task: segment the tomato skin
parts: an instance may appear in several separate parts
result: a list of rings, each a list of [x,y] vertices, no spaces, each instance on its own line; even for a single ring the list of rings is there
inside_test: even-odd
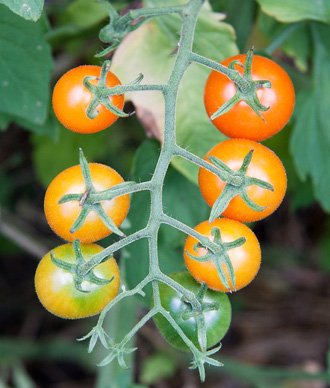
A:
[[[252,230],[245,225],[237,221],[220,217],[211,223],[205,221],[196,226],[194,229],[203,235],[209,237],[213,242],[212,228],[217,227],[219,228],[223,242],[231,242],[242,237],[246,239],[245,243],[238,247],[228,250],[227,252],[232,264],[236,278],[236,289],[231,284],[228,273],[227,268],[223,267],[230,285],[230,290],[233,291],[239,290],[249,284],[255,277],[261,265],[261,252],[258,240]],[[187,251],[190,255],[199,257],[204,256],[206,252],[206,248],[199,248],[195,252],[194,247],[198,240],[191,236],[188,236],[185,243],[184,250],[184,257],[185,263],[189,272],[198,282],[207,284],[209,288],[217,291],[228,292],[220,279],[215,265],[211,261],[203,262],[199,262],[189,257]]]
[[[91,100],[92,96],[89,90],[83,85],[83,81],[86,76],[100,76],[101,70],[101,66],[83,65],[72,69],[65,73],[57,82],[54,88],[52,99],[53,107],[56,116],[63,126],[72,131],[83,134],[95,133],[103,130],[107,128],[117,120],[119,117],[107,109],[102,105],[97,106],[98,115],[92,119],[87,116],[86,111]],[[121,84],[118,78],[112,72],[108,72],[106,79],[108,88]],[[116,95],[110,97],[113,104],[121,110],[124,105],[124,95]],[[96,84],[97,80],[90,82]]]
[[[71,263],[75,263],[76,259],[72,244],[65,244],[57,247],[45,255],[40,261],[35,274],[35,289],[38,297],[43,306],[50,312],[59,317],[67,319],[75,319],[88,317],[98,314],[118,293],[120,282],[120,275],[118,265],[113,257],[95,267],[93,271],[96,276],[100,278],[109,279],[114,278],[111,282],[105,285],[99,286],[86,281],[82,283],[82,287],[91,292],[85,293],[77,290],[74,285],[72,276],[70,272],[65,271],[54,264],[51,260],[50,252],[58,259]],[[81,251],[85,260],[89,259],[94,255],[104,250],[101,246],[94,244],[81,244]]]
[[[212,121],[216,128],[229,137],[238,138],[244,138],[259,141],[265,140],[279,132],[288,122],[293,112],[295,103],[295,94],[293,85],[290,78],[283,68],[271,60],[265,57],[254,55],[252,65],[252,80],[267,80],[271,82],[272,88],[261,88],[257,91],[257,95],[262,105],[270,108],[266,111],[261,113],[264,120],[259,117],[245,102],[241,101],[237,104],[229,111]],[[207,80],[204,91],[204,104],[209,117],[218,110],[218,108],[231,98],[236,92],[235,84],[226,76],[216,71],[212,71]],[[221,63],[227,67],[231,61],[238,60],[245,65],[246,54],[242,54],[228,58]],[[238,70],[242,75],[243,69],[239,66],[235,65],[235,70]]]
[[[247,176],[258,178],[269,183],[273,186],[274,191],[269,190],[253,185],[248,187],[247,192],[250,198],[260,206],[265,206],[265,210],[257,211],[252,209],[238,196],[234,197],[222,214],[225,217],[244,222],[251,222],[261,220],[273,213],[280,205],[284,197],[287,186],[287,179],[285,169],[281,161],[273,151],[261,144],[250,140],[242,139],[230,139],[217,144],[205,156],[205,160],[209,161],[207,157],[214,156],[221,160],[233,170],[239,170],[245,157],[250,150],[254,150],[251,162],[247,170]],[[198,180],[201,193],[208,205],[212,206],[225,187],[225,183],[217,176],[203,168],[200,168]]]
[[[231,307],[229,299],[226,294],[215,292],[211,290],[207,290],[203,301],[209,303],[218,303],[219,309],[205,312],[204,315],[206,324],[207,340],[207,348],[211,347],[218,343],[225,335],[230,325],[231,319]],[[171,315],[175,320],[189,339],[193,342],[196,347],[200,348],[198,341],[197,334],[196,319],[192,318],[185,320],[181,317],[187,305],[181,299],[181,295],[165,284],[160,284],[160,297],[162,305]],[[180,350],[188,350],[187,346],[168,321],[159,314],[154,317],[154,321],[160,332],[167,342],[174,347]],[[201,286],[185,271],[171,274],[171,278],[178,282],[187,289],[197,294]]]
[[[71,234],[70,229],[80,213],[82,209],[78,201],[72,201],[61,204],[57,203],[65,194],[83,194],[86,189],[80,165],[77,165],[64,170],[53,179],[49,185],[46,192],[44,202],[44,211],[48,223],[54,232],[67,241],[71,241],[78,239],[83,243],[89,243],[97,241],[111,234],[111,232],[96,213],[92,211],[89,213],[81,228]],[[122,177],[111,167],[97,163],[89,163],[90,172],[93,183],[96,190],[101,191],[108,189],[124,181]],[[128,212],[130,204],[130,200],[129,195],[124,195],[109,201],[102,201],[101,204],[104,210],[117,226],[123,222]]]

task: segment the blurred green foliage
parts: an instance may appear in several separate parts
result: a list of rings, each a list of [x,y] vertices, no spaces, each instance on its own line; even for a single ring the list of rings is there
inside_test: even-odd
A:
[[[29,131],[30,155],[35,176],[33,183],[45,186],[62,169],[78,163],[78,148],[83,148],[88,160],[101,161],[112,166],[126,177],[140,181],[150,178],[156,163],[160,146],[158,141],[145,139],[144,129],[160,141],[162,137],[163,111],[161,96],[152,93],[126,96],[133,103],[138,117],[118,121],[111,129],[92,136],[74,134],[61,127],[53,115],[50,102],[52,86],[58,77],[71,67],[88,62],[102,64],[94,55],[105,47],[97,40],[98,31],[107,23],[107,3],[87,0],[62,0],[46,2],[43,14],[43,0],[32,0],[16,1],[0,0],[0,72],[0,129],[9,131],[19,126]],[[319,204],[326,212],[330,212],[330,122],[328,118],[330,81],[330,5],[328,0],[313,2],[309,0],[215,0],[206,3],[199,21],[194,50],[217,61],[253,46],[257,52],[272,56],[287,70],[294,80],[297,96],[295,115],[285,130],[266,143],[283,161],[287,170],[289,186],[289,208],[292,213]],[[165,17],[144,26],[123,42],[113,57],[113,68],[123,82],[132,81],[140,71],[145,75],[145,83],[165,81],[173,64],[180,24],[176,17]],[[214,144],[225,138],[209,122],[203,107],[203,87],[208,71],[195,65],[186,73],[179,95],[177,115],[177,135],[179,144],[201,156]],[[12,367],[14,386],[34,386],[21,363],[28,359],[57,359],[65,356],[92,368],[84,346],[56,341],[35,343],[2,338],[0,342],[0,367],[2,371]],[[174,159],[164,187],[164,205],[167,213],[193,226],[206,218],[209,211],[196,188],[196,168],[181,160]],[[0,167],[0,205],[11,209],[13,194],[24,185],[16,168],[26,159],[27,148],[17,149]],[[267,371],[226,360],[224,371],[248,382],[253,386],[271,386],[273,380],[309,378],[306,373],[289,374],[282,370]],[[179,232],[163,226],[159,236],[159,253],[162,269],[167,273],[183,268],[182,249],[184,236]],[[146,274],[148,266],[146,241],[139,241],[121,252],[127,286],[132,287]],[[141,380],[143,384],[152,384],[162,377],[171,376],[176,370],[175,359],[163,353],[156,353],[143,361]],[[144,226],[148,218],[149,193],[134,193],[126,234]],[[330,272],[330,222],[328,216],[325,226],[315,240],[316,264],[323,272]],[[297,263],[302,252],[271,245],[264,250],[272,265],[279,257],[287,263]],[[132,386],[133,376],[111,369],[111,375],[114,379],[112,387]],[[13,245],[0,238],[0,252],[5,255],[16,252]],[[105,370],[99,374],[99,387],[104,388],[110,372]],[[112,2],[120,11],[134,2],[117,0]],[[149,7],[169,3],[164,0],[147,0],[143,3]],[[317,374],[314,378],[329,382],[329,372]],[[124,323],[133,325],[136,318],[135,310]],[[117,320],[122,312],[116,315],[113,331],[122,329]],[[129,103],[126,111],[134,110]],[[234,309],[241,309],[238,301]],[[184,3],[174,0],[170,3]]]

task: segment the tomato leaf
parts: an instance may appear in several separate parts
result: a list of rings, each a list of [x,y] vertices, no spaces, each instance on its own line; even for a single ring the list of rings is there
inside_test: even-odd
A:
[[[204,202],[197,188],[184,177],[171,167],[168,172],[164,186],[164,209],[166,213],[193,227],[201,220],[207,218],[209,210],[208,206]],[[169,273],[184,269],[183,252],[183,246],[185,237],[181,232],[167,226],[162,226],[160,230],[158,241],[158,250],[161,268],[164,272]],[[144,238],[125,248],[124,255],[126,266],[126,278],[129,288],[133,287],[138,283],[147,275],[149,266],[149,258],[147,241]],[[137,152],[132,175],[132,179],[136,181],[142,181],[150,179],[156,165],[159,154],[160,145],[156,142],[151,140],[147,140],[140,147]],[[129,215],[129,219],[132,226],[126,233],[130,234],[135,231],[144,227],[147,223],[149,216],[150,207],[146,207],[146,204],[150,203],[150,194],[146,192],[133,194]],[[147,304],[150,294],[146,288],[147,297],[143,299]],[[181,205],[185,202],[185,206]]]
[[[92,27],[96,24],[103,20],[107,17],[109,13],[107,4],[104,2],[99,2],[87,0],[75,0],[70,3],[65,9],[63,13],[61,13],[60,18],[61,22],[67,24],[72,23],[80,28],[85,29]]]
[[[296,66],[301,72],[307,72],[308,68],[308,61],[312,51],[311,32],[310,27],[307,23],[285,24],[279,22],[264,13],[260,12],[258,16],[257,23],[258,28],[269,40],[267,51],[270,55],[278,46],[278,41],[280,40],[281,49],[289,56],[293,58]],[[268,49],[273,45],[274,41],[276,44],[269,52]]]
[[[297,104],[295,115],[295,123],[290,143],[290,147],[297,170],[301,178],[305,180],[309,177],[311,177],[314,189],[315,197],[326,211],[330,212],[330,177],[329,173],[330,167],[330,127],[328,117],[328,111],[330,103],[330,98],[329,94],[330,84],[329,76],[330,70],[330,43],[328,39],[330,32],[330,26],[320,25],[313,25],[314,61],[314,66],[312,70],[312,85],[309,89],[305,89],[298,95]]]
[[[316,197],[326,211],[330,212],[330,199],[329,195],[330,189],[330,177],[329,173],[330,165],[330,142],[317,119],[317,112],[316,105],[310,102],[317,99],[314,92],[306,92],[297,97],[296,120],[290,143],[290,147],[297,170],[302,179],[306,180],[309,175],[312,179]]]
[[[0,131],[4,131],[9,125],[11,121],[11,120],[10,116],[9,116],[5,114],[0,113]]]
[[[43,9],[44,4],[44,0],[0,0],[0,4],[6,5],[10,10],[23,18],[27,20],[37,21],[39,18]]]
[[[55,140],[51,138],[45,138],[45,136],[39,136],[39,134],[32,137],[33,146],[33,152],[32,157],[37,175],[41,183],[45,186],[60,172],[64,169],[79,163],[79,156],[78,149],[82,148],[87,159],[91,161],[104,155],[107,149],[107,133],[101,133],[95,134],[91,137],[82,136],[67,130],[62,127],[59,127],[59,136]]]
[[[46,121],[48,114],[50,94],[50,75],[52,68],[52,61],[50,49],[43,36],[43,22],[33,23],[24,20],[11,12],[0,4],[0,39],[1,53],[0,70],[1,74],[0,91],[0,112],[12,116],[21,118],[39,126]]]
[[[265,13],[269,15],[282,22],[286,23],[299,21],[306,20],[312,20],[330,23],[330,4],[328,0],[318,0],[316,5],[314,1],[306,0],[257,0],[260,6]]]
[[[113,58],[112,68],[124,84],[136,77],[139,72],[143,73],[145,77],[143,83],[163,83],[167,81],[175,60],[173,53],[177,50],[178,36],[180,29],[180,17],[163,17],[144,25],[127,36],[116,51]],[[204,67],[194,64],[187,71],[180,86],[177,109],[177,142],[184,147],[189,147],[190,151],[202,156],[216,143],[225,138],[217,131],[210,122],[204,109],[203,98],[204,86],[209,70]],[[198,20],[194,50],[200,54],[216,60],[220,60],[237,52],[237,48],[234,42],[235,36],[231,26],[220,21],[223,15],[212,12],[207,2]],[[135,105],[137,114],[149,134],[161,140],[163,135],[164,115],[164,104],[161,92],[132,92],[128,97]],[[197,168],[183,160],[177,158],[173,160],[173,166],[191,180],[197,182]],[[167,4],[166,1],[155,0],[146,2],[148,6]],[[174,3],[184,3],[184,1],[178,1]]]

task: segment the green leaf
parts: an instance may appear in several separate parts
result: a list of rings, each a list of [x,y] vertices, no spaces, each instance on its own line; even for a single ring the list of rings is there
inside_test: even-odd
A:
[[[5,114],[0,113],[0,130],[3,131],[8,127],[11,121],[11,117]]]
[[[290,57],[294,59],[295,66],[302,72],[307,72],[308,68],[308,63],[311,52],[311,42],[310,29],[305,25],[301,25],[297,30],[293,32],[287,40],[283,43],[282,48],[285,53]]]
[[[330,199],[329,195],[330,189],[330,177],[329,173],[330,165],[330,143],[327,137],[324,133],[317,119],[317,108],[314,102],[317,98],[314,93],[311,91],[300,94],[297,99],[296,120],[292,137],[291,136],[290,147],[297,170],[304,181],[309,175],[312,179],[316,197],[320,202],[326,211],[330,212]]]
[[[209,208],[204,202],[197,188],[184,177],[172,168],[170,168],[165,181],[163,195],[164,209],[166,213],[193,227],[200,222],[208,217]],[[184,240],[186,236],[180,232],[167,226],[162,226],[160,230],[158,242],[158,250],[161,269],[167,273],[178,271],[184,269],[183,252],[182,253]],[[129,288],[133,287],[148,274],[149,259],[147,240],[140,240],[125,248],[125,257],[127,280]],[[156,165],[159,154],[159,145],[156,141],[146,140],[137,151],[134,166],[132,179],[136,181],[142,181],[150,179]],[[133,195],[129,214],[129,218],[132,228],[126,232],[129,234],[145,226],[149,218],[150,207],[146,206],[150,201],[150,193],[138,193]],[[147,289],[147,297],[143,299],[147,304],[150,297],[150,294]],[[181,205],[185,202],[185,206]]]
[[[316,4],[314,1],[308,0],[257,0],[259,4],[262,9],[262,11],[280,21],[287,23],[305,20],[312,20],[330,23],[330,0],[318,0]]]
[[[20,360],[57,360],[62,362],[71,361],[75,361],[82,365],[92,367],[91,359],[86,351],[85,346],[71,341],[63,341],[58,338],[52,341],[32,341],[16,338],[7,338],[3,337],[0,341],[0,365],[11,365]]]
[[[260,12],[257,21],[257,25],[260,31],[270,40],[266,49],[267,53],[271,54],[277,47],[281,47],[284,52],[293,59],[296,66],[301,72],[307,72],[308,68],[308,62],[312,52],[311,30],[309,25],[304,23],[294,24],[286,24],[280,23],[264,13]]]
[[[47,119],[50,96],[50,75],[52,68],[52,60],[50,48],[43,38],[43,21],[36,23],[32,23],[24,20],[11,12],[0,4],[0,39],[1,53],[0,70],[1,74],[0,89],[0,112],[4,114],[21,118],[37,125],[42,125]]]
[[[35,133],[35,134],[47,136],[54,141],[58,139],[59,133],[61,127],[59,123],[52,110],[50,110],[49,114],[46,121],[42,124],[36,124],[32,123],[29,121],[21,118],[17,118],[13,117],[13,121],[15,122],[22,127],[31,131]]]
[[[315,196],[325,210],[330,212],[330,177],[329,173],[330,165],[330,124],[328,118],[328,108],[330,104],[329,87],[330,89],[330,80],[328,76],[330,72],[330,43],[328,39],[330,32],[330,26],[320,25],[313,25],[314,53],[314,64],[312,78],[312,88],[309,90],[303,90],[297,100],[297,106],[295,114],[296,119],[293,134],[291,140],[290,147],[297,170],[303,180],[311,176],[314,189]]]
[[[136,77],[141,71],[145,75],[144,83],[165,83],[170,75],[175,59],[173,54],[176,50],[178,41],[178,33],[180,29],[180,17],[163,17],[144,25],[129,35],[118,48],[113,58],[112,68],[124,84]],[[203,93],[205,82],[210,71],[204,67],[194,64],[186,73],[180,86],[177,109],[177,139],[179,144],[184,147],[188,147],[190,151],[202,156],[215,144],[223,140],[224,136],[219,133],[210,122],[205,111],[203,101]],[[234,42],[235,36],[231,26],[218,20],[220,14],[212,13],[207,5],[201,13],[197,26],[196,38],[194,44],[194,51],[216,60],[220,60],[237,52],[237,48]],[[128,97],[135,105],[137,114],[151,135],[161,140],[163,135],[164,115],[164,101],[160,92],[137,92],[131,93]],[[191,181],[197,182],[197,168],[181,159],[175,159],[172,164]],[[147,6],[167,4],[167,1],[147,1]]]
[[[322,271],[326,272],[330,272],[330,240],[329,238],[325,238],[321,240],[320,247],[320,253],[321,251],[320,260],[320,267]],[[329,365],[329,370],[330,368],[330,363]]]
[[[147,384],[153,384],[160,380],[173,376],[177,368],[177,364],[176,360],[168,355],[161,353],[157,353],[145,359],[142,365],[141,378],[142,383]]]
[[[225,20],[234,27],[237,38],[237,44],[241,52],[245,52],[249,48],[247,45],[254,23],[257,5],[254,0],[225,0],[223,5],[223,1],[219,1],[213,2],[215,10],[220,10],[225,13],[226,18]]]
[[[43,9],[44,4],[44,0],[0,0],[0,4],[3,4],[7,6],[13,12],[27,20],[37,21],[39,18]]]
[[[35,169],[38,177],[43,185],[47,186],[52,179],[61,171],[66,168],[79,164],[79,148],[82,148],[88,161],[92,161],[105,155],[107,151],[108,144],[107,143],[108,135],[104,132],[98,133],[91,136],[86,136],[71,132],[61,127],[59,135],[55,142],[53,138],[46,138],[43,136],[35,135],[31,138],[34,146],[32,156]]]
[[[71,2],[61,15],[61,22],[65,22],[67,24],[72,23],[81,28],[86,29],[92,27],[96,24],[108,17],[108,5],[104,2],[100,2],[88,0],[76,0]]]

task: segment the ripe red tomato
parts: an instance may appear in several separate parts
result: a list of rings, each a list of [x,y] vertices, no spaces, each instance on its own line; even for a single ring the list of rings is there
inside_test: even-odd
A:
[[[230,325],[231,319],[231,307],[229,299],[226,294],[213,291],[208,289],[205,294],[202,303],[218,304],[218,308],[203,312],[206,328],[207,348],[214,346],[224,337]],[[160,297],[162,306],[167,310],[186,335],[194,344],[197,348],[201,348],[198,342],[197,329],[197,325],[196,318],[192,317],[185,319],[184,314],[191,305],[183,299],[181,295],[168,286],[162,283],[159,287],[160,291]],[[187,346],[172,326],[161,314],[157,314],[153,319],[160,332],[167,342],[174,347],[181,350],[188,350]],[[171,274],[171,278],[180,283],[183,287],[197,295],[200,285],[185,271]]]
[[[227,207],[222,214],[225,217],[245,222],[258,221],[268,216],[274,212],[282,202],[286,191],[287,183],[286,173],[283,164],[273,151],[259,143],[250,140],[242,139],[230,139],[217,144],[205,156],[206,161],[211,156],[218,158],[234,171],[239,170],[245,157],[251,149],[253,152],[253,156],[247,170],[246,176],[257,178],[266,182],[273,186],[273,191],[254,185],[247,187],[247,195],[258,205],[264,207],[264,210],[260,211],[254,210],[246,204],[240,196],[234,197],[229,203]],[[226,183],[212,173],[201,167],[199,173],[199,188],[205,200],[211,207],[218,197],[223,191]]]
[[[236,279],[236,289],[232,286],[227,268],[223,263],[221,265],[230,286],[231,291],[239,290],[249,284],[255,277],[260,267],[261,261],[261,252],[259,243],[254,233],[245,225],[237,221],[223,218],[219,218],[211,223],[205,221],[196,226],[194,229],[203,235],[207,236],[213,242],[215,237],[212,234],[212,230],[215,226],[220,230],[222,242],[227,243],[232,242],[242,237],[246,239],[244,243],[236,248],[230,249],[227,252],[233,267]],[[219,276],[215,264],[211,261],[200,262],[193,259],[189,256],[204,257],[208,250],[202,247],[195,249],[195,244],[199,242],[193,236],[188,236],[185,243],[184,250],[184,258],[187,268],[190,273],[198,282],[207,284],[209,288],[218,291],[226,292],[228,291]]]
[[[252,80],[267,80],[271,82],[271,88],[261,88],[257,91],[257,95],[262,105],[270,108],[266,111],[262,112],[263,120],[244,102],[240,100],[231,110],[213,120],[213,125],[228,137],[249,139],[257,141],[262,141],[272,136],[281,130],[288,122],[293,112],[295,101],[294,87],[290,78],[283,68],[271,60],[265,57],[254,55],[252,65]],[[209,76],[205,86],[204,95],[204,102],[207,113],[210,117],[226,102],[236,94],[236,86],[228,77],[221,73],[216,71],[212,71]],[[238,60],[244,64],[246,59],[246,55],[237,55],[220,62],[227,67],[230,62]],[[241,73],[243,73],[243,69],[236,65],[233,67]]]
[[[79,291],[75,287],[73,277],[71,273],[55,265],[51,259],[50,253],[52,253],[56,259],[72,264],[77,263],[72,244],[65,244],[57,247],[45,255],[41,260],[37,268],[35,276],[35,288],[39,299],[43,306],[50,312],[62,318],[71,319],[83,318],[98,314],[118,293],[120,282],[120,274],[118,266],[114,258],[110,258],[93,269],[94,274],[99,278],[113,280],[109,283],[104,285],[97,285],[86,280],[82,283],[82,287],[86,292]],[[94,255],[104,250],[101,246],[94,244],[82,244],[80,249],[85,260],[89,260]]]
[[[80,213],[82,208],[77,200],[59,204],[59,200],[66,194],[81,194],[85,193],[86,189],[80,165],[76,165],[63,171],[55,177],[49,185],[46,192],[44,202],[44,209],[46,218],[48,223],[55,233],[67,241],[71,241],[78,239],[84,243],[89,243],[97,241],[112,233],[103,222],[96,212],[91,211],[80,229],[73,233],[70,230]],[[122,177],[113,169],[106,165],[95,163],[89,163],[90,172],[93,184],[97,191],[101,191],[106,190],[124,181]],[[102,201],[101,204],[107,214],[117,226],[121,225],[129,211],[130,201],[129,195],[124,195],[115,198],[110,201]]]
[[[53,107],[55,114],[60,122],[64,126],[72,131],[84,134],[96,133],[107,128],[117,120],[119,117],[101,105],[97,107],[98,114],[95,118],[91,119],[87,116],[86,111],[91,101],[92,96],[90,92],[83,84],[84,78],[88,76],[100,76],[101,68],[98,66],[87,65],[74,68],[65,73],[57,82],[54,89],[52,99]],[[124,105],[124,95],[116,95],[109,97],[117,108],[122,109]],[[112,72],[108,72],[106,80],[109,88],[120,84],[119,80]],[[90,82],[96,84],[97,80]]]

